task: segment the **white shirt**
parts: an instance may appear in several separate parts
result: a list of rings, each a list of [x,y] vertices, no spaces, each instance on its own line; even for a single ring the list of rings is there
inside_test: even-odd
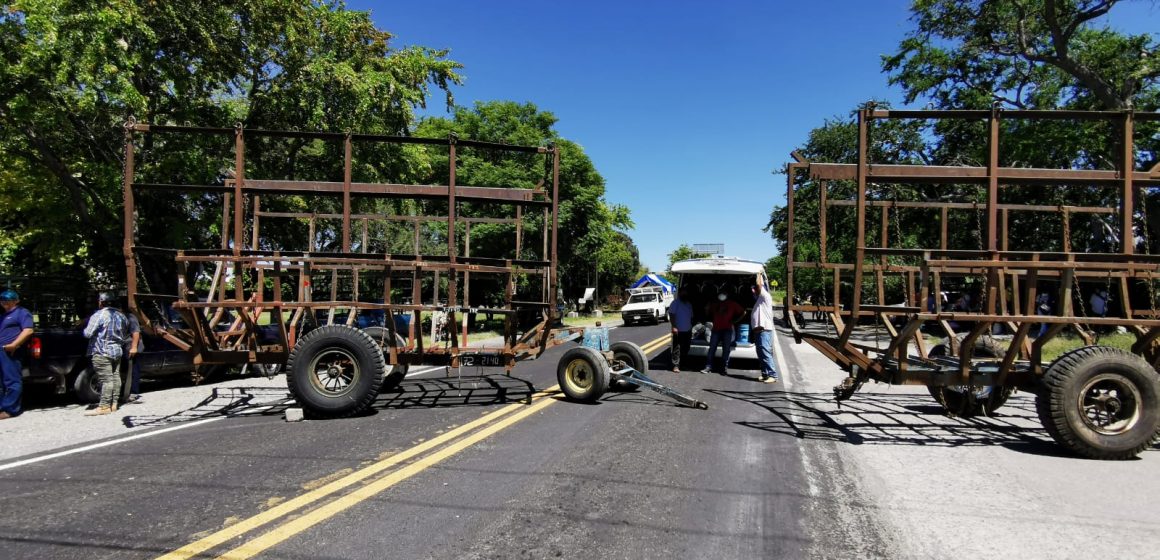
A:
[[[772,330],[774,327],[774,319],[772,301],[771,296],[767,290],[761,289],[758,295],[751,314],[751,326],[754,328],[761,328],[765,330]]]

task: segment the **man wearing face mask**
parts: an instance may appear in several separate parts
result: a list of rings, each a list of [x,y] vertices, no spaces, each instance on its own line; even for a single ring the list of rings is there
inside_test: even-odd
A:
[[[728,374],[729,359],[734,339],[735,326],[744,315],[744,309],[735,302],[729,299],[725,293],[719,293],[716,301],[708,306],[708,313],[712,320],[712,330],[705,368],[700,373],[709,373],[713,371],[714,358],[719,344],[723,345],[722,354],[722,374]]]

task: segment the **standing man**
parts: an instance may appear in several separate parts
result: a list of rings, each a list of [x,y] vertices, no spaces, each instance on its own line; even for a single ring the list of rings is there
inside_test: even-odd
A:
[[[89,350],[92,366],[102,383],[101,398],[97,408],[84,412],[89,416],[110,414],[116,410],[121,388],[121,368],[124,351],[131,338],[129,332],[129,323],[124,314],[115,307],[115,298],[112,293],[102,292],[99,297],[100,308],[91,316],[84,330],[84,336],[89,339]]]
[[[765,287],[765,275],[759,275],[757,284],[752,287],[756,300],[751,315],[751,332],[756,333],[757,339],[756,349],[761,367],[760,382],[773,383],[778,381],[778,374],[773,364],[772,347],[773,311],[771,295]]]
[[[138,358],[140,354],[144,349],[143,342],[141,336],[140,323],[135,314],[129,313],[125,313],[129,323],[130,342],[125,350],[128,358],[131,376],[131,384],[130,393],[127,403],[131,403],[140,402],[140,389],[141,365]]]
[[[728,299],[727,294],[719,293],[717,301],[709,306],[709,314],[712,320],[712,330],[705,368],[700,373],[710,373],[713,369],[714,358],[719,344],[723,344],[722,357],[722,374],[728,374],[729,359],[734,339],[734,331],[737,323],[744,315],[744,309],[734,301]]]
[[[672,365],[672,370],[675,374],[680,372],[680,363],[686,362],[690,346],[693,314],[692,304],[688,301],[687,291],[683,287],[678,290],[678,296],[670,305],[668,312],[668,318],[672,327],[671,353]]]
[[[0,307],[4,311],[0,316],[0,344],[3,348],[0,352],[0,420],[6,419],[19,415],[22,411],[21,406],[23,359],[23,346],[34,333],[34,322],[31,313],[19,305],[19,296],[15,291],[7,290],[0,292]]]

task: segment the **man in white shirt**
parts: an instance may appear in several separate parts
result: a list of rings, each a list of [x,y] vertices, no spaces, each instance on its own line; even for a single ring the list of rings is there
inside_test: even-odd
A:
[[[761,369],[760,381],[767,383],[773,383],[778,381],[778,374],[774,366],[772,352],[772,340],[774,324],[772,301],[771,295],[765,287],[765,280],[764,275],[758,275],[758,283],[752,287],[756,300],[751,315],[751,331],[756,338],[756,348]]]

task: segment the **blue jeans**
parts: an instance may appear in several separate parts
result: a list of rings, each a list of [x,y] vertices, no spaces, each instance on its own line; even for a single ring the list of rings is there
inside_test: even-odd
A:
[[[22,374],[22,364],[18,359],[4,351],[0,349],[0,410],[12,416],[18,416],[21,412]]]
[[[722,357],[723,370],[728,370],[730,355],[734,339],[734,330],[731,328],[724,330],[715,330],[711,331],[709,348],[707,356],[706,369],[712,370],[715,356],[719,344],[723,344]]]
[[[774,365],[772,351],[772,331],[763,329],[758,335],[756,347],[758,358],[761,368],[761,372],[763,376],[768,376],[777,377],[778,374]]]

